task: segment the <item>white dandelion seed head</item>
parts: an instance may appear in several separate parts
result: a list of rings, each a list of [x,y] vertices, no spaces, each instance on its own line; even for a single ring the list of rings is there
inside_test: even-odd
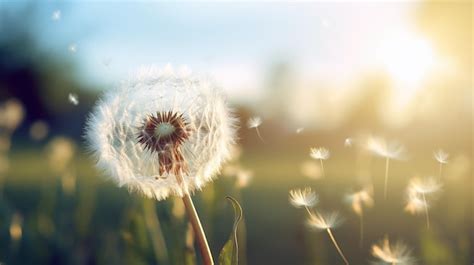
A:
[[[354,212],[358,215],[362,215],[363,209],[364,207],[369,208],[373,207],[374,203],[373,196],[373,190],[370,186],[360,190],[359,191],[348,194],[345,197],[345,201],[350,205]]]
[[[294,189],[289,191],[289,201],[293,206],[297,208],[306,207],[312,207],[316,205],[319,201],[319,199],[317,195],[311,188],[308,187],[304,189]]]
[[[52,13],[51,18],[52,20],[57,21],[61,19],[61,12],[60,10],[56,10]]]
[[[405,244],[398,240],[395,244],[390,244],[389,240],[386,236],[386,238],[378,244],[372,245],[372,255],[382,261],[389,264],[410,265],[415,265],[415,260],[412,255],[410,250]]]
[[[436,178],[432,177],[428,177],[424,178],[415,177],[410,180],[408,187],[408,189],[416,193],[425,194],[432,193],[436,192],[440,190],[442,186],[441,184]]]
[[[314,159],[326,160],[327,159],[330,157],[330,153],[329,150],[323,147],[318,147],[320,148],[311,148],[310,151],[310,157],[312,157]]]
[[[254,117],[249,118],[247,122],[247,127],[251,129],[252,128],[258,128],[262,123],[262,118],[258,116],[254,116]]]
[[[171,195],[181,196],[200,189],[214,178],[219,171],[223,163],[229,159],[235,140],[237,119],[232,114],[220,89],[208,79],[197,75],[184,78],[175,74],[168,68],[147,67],[142,69],[132,78],[122,83],[118,88],[106,93],[96,106],[89,118],[87,125],[86,136],[91,150],[97,158],[97,166],[104,171],[117,184],[142,193],[147,196],[161,200]]]
[[[323,230],[330,229],[334,228],[338,226],[342,223],[342,219],[339,213],[337,212],[324,213],[316,212],[315,214],[311,215],[307,221],[308,226],[313,229],[318,230]]]
[[[79,104],[79,100],[77,94],[71,93],[69,93],[68,96],[68,101],[72,104],[76,106]]]
[[[446,164],[448,163],[449,155],[448,153],[441,149],[438,150],[433,153],[435,160],[442,164]]]
[[[406,154],[406,150],[404,146],[396,141],[388,142],[382,138],[378,138],[370,137],[369,138],[367,142],[367,148],[376,155],[379,156],[392,159],[403,159]]]

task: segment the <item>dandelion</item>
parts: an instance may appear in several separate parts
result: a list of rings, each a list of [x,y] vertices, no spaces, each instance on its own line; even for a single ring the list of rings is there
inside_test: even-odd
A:
[[[445,150],[440,149],[433,153],[435,159],[439,164],[439,178],[443,177],[442,176],[442,172],[443,164],[447,164],[448,162],[449,154],[444,151]]]
[[[372,247],[372,255],[380,260],[385,263],[393,265],[397,264],[400,265],[414,265],[415,261],[411,254],[411,252],[406,245],[399,241],[394,244],[390,244],[387,237],[378,244],[374,244]]]
[[[79,100],[77,94],[71,93],[69,93],[68,96],[68,101],[72,104],[76,106],[79,104]]]
[[[249,118],[249,120],[247,122],[247,127],[250,129],[256,128],[255,129],[259,138],[264,142],[264,141],[260,133],[258,128],[259,128],[262,123],[262,121],[261,117],[257,116],[256,116]]]
[[[386,200],[387,194],[388,183],[389,165],[390,159],[401,159],[405,152],[405,147],[397,142],[387,142],[383,139],[370,137],[367,143],[367,148],[377,156],[384,157],[386,161],[385,166],[384,190],[384,197]]]
[[[61,11],[59,10],[55,10],[52,14],[51,19],[55,21],[57,21],[61,19]]]
[[[427,194],[431,194],[436,192],[441,189],[441,185],[435,178],[431,177],[426,178],[422,179],[417,177],[411,179],[407,188],[408,199],[408,203],[407,207],[410,212],[416,212],[420,207],[424,207],[426,217],[427,227],[429,230],[430,224],[429,214],[428,207],[428,203],[426,197]],[[420,196],[422,200],[420,203]]]
[[[73,43],[74,44],[70,44],[68,48],[68,50],[72,53],[76,53],[77,51],[77,45]]]
[[[310,217],[307,222],[309,227],[318,230],[325,230],[328,234],[331,240],[342,259],[344,260],[345,264],[349,264],[348,260],[347,260],[332,233],[331,229],[337,227],[341,222],[341,218],[337,212],[333,212],[329,214],[323,214],[316,212],[314,214],[310,212]]]
[[[289,191],[289,200],[292,205],[297,208],[301,208],[303,207],[307,208],[307,209],[309,213],[309,207],[313,207],[317,204],[319,200],[317,194],[310,188],[306,188],[304,189],[294,189]]]
[[[325,160],[329,158],[330,157],[330,153],[329,150],[323,147],[318,147],[320,148],[311,148],[310,151],[310,157],[314,159],[319,160],[320,162],[321,167],[322,175],[325,176],[324,169],[323,160]]]
[[[213,264],[212,258],[205,235],[189,194],[201,188],[215,177],[224,161],[229,160],[236,133],[236,120],[231,113],[221,92],[211,81],[198,76],[191,76],[184,78],[173,73],[168,69],[162,70],[152,67],[139,72],[137,76],[123,83],[118,89],[108,92],[102,100],[98,103],[88,121],[86,133],[90,148],[96,157],[98,167],[106,172],[108,176],[120,186],[127,186],[130,190],[139,192],[160,201],[172,195],[181,196],[197,237],[205,264]]]
[[[371,187],[367,187],[359,191],[346,195],[345,200],[346,202],[350,204],[352,209],[360,219],[360,239],[359,244],[361,248],[363,244],[363,235],[364,231],[363,227],[363,209],[364,207],[369,208],[373,207],[374,202],[373,199],[373,190]]]

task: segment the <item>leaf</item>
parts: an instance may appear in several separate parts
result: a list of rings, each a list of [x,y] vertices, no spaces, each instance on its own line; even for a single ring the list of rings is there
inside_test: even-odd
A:
[[[238,265],[238,252],[237,231],[239,222],[242,220],[242,209],[240,205],[234,198],[229,196],[225,197],[230,201],[234,209],[234,219],[233,230],[229,238],[229,239],[223,247],[219,255],[219,265]]]

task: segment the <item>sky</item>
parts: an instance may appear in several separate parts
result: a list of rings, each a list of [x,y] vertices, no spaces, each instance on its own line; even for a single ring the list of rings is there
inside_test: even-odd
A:
[[[194,72],[208,73],[233,96],[251,98],[260,96],[271,66],[281,62],[289,64],[301,80],[320,80],[330,82],[347,82],[372,69],[377,62],[374,55],[380,43],[392,29],[412,27],[411,15],[417,6],[412,2],[330,2],[298,3],[288,2],[259,3],[241,2],[226,3],[180,2],[176,3],[166,2],[62,2],[48,1],[38,5],[39,12],[35,25],[39,40],[47,49],[72,58],[79,66],[81,76],[93,83],[104,84],[125,78],[138,67],[151,64],[162,66],[170,64],[177,68],[186,65]],[[55,11],[60,11],[60,19],[51,18]],[[16,4],[8,1],[7,8],[14,9]]]

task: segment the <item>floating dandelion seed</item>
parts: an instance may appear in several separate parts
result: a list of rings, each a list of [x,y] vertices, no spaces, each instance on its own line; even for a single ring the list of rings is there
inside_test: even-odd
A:
[[[385,166],[384,190],[384,198],[386,199],[387,195],[388,183],[389,165],[390,159],[401,159],[405,152],[405,147],[397,142],[389,142],[387,143],[384,139],[380,138],[376,138],[370,137],[367,143],[367,148],[377,156],[384,157],[386,161]]]
[[[439,166],[439,178],[443,177],[442,176],[442,172],[443,164],[447,164],[448,162],[449,154],[444,151],[445,150],[440,149],[435,152],[434,153],[434,157],[437,162],[438,160]]]
[[[360,220],[360,240],[359,244],[361,248],[363,244],[363,236],[364,232],[363,225],[363,209],[364,207],[369,208],[373,207],[374,202],[373,199],[373,190],[371,187],[367,187],[357,192],[352,193],[345,196],[345,201],[349,204],[350,204],[353,211],[359,216]]]
[[[76,106],[79,104],[79,100],[77,94],[71,93],[68,94],[68,99],[70,103]]]
[[[61,11],[59,10],[55,10],[52,14],[51,19],[55,21],[57,21],[61,19]]]
[[[435,193],[441,189],[441,185],[435,178],[431,177],[426,178],[422,179],[417,177],[411,179],[407,188],[408,203],[406,207],[407,210],[413,213],[417,213],[422,206],[425,211],[427,227],[429,230],[430,224],[429,213],[428,206],[429,206],[426,198],[427,194]]]
[[[319,199],[316,193],[310,188],[307,188],[303,189],[294,189],[289,191],[289,200],[292,205],[297,208],[299,208],[306,207],[306,208],[315,206],[318,203]]]
[[[259,138],[264,142],[264,141],[260,133],[258,128],[259,128],[262,123],[262,121],[261,117],[255,116],[256,117],[251,117],[247,122],[247,127],[250,129],[256,128],[255,129]]]
[[[72,53],[76,53],[77,51],[77,45],[75,44],[70,44],[68,48],[68,50]]]
[[[236,133],[236,120],[231,113],[221,92],[212,82],[199,76],[182,77],[174,74],[168,69],[161,70],[153,67],[139,71],[138,76],[123,83],[118,89],[108,92],[102,100],[98,103],[88,121],[86,134],[90,148],[96,157],[98,167],[106,172],[108,176],[118,184],[161,201],[171,195],[182,196],[192,224],[206,264],[212,264],[212,258],[199,220],[189,195],[192,191],[200,189],[214,178],[224,162],[229,160]]]
[[[378,244],[374,244],[372,247],[372,255],[382,261],[389,264],[394,265],[396,264],[401,265],[414,265],[416,260],[412,257],[411,252],[406,245],[399,241],[391,245],[387,236],[383,241]]]
[[[346,138],[344,142],[344,146],[347,147],[351,147],[353,144],[353,139],[351,138]]]
[[[305,128],[301,127],[296,129],[296,133],[299,134],[305,130],[303,129]]]
[[[310,151],[310,157],[312,158],[320,161],[321,169],[323,178],[325,176],[324,169],[323,160],[327,160],[330,156],[330,154],[329,150],[323,147],[318,147],[320,148],[311,148]]]
[[[337,212],[333,212],[329,214],[322,214],[317,212],[313,213],[310,212],[310,217],[307,222],[308,226],[313,229],[320,230],[325,230],[328,234],[331,240],[339,254],[346,264],[348,265],[349,263],[338,244],[335,238],[332,233],[331,229],[336,227],[342,222],[340,217]]]

